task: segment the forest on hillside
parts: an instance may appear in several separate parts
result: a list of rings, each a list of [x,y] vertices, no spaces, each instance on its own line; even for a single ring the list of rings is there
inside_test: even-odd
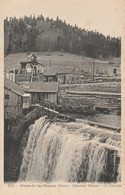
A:
[[[98,32],[90,31],[77,27],[77,25],[73,26],[69,24],[68,25],[66,21],[62,21],[58,16],[55,21],[49,17],[45,18],[41,15],[36,17],[34,16],[28,16],[30,17],[25,16],[22,18],[17,19],[16,17],[6,18],[4,21],[4,52],[5,56],[11,53],[28,52],[42,52],[46,51],[50,52],[54,51],[67,52],[88,57],[104,59],[114,57],[120,57],[121,53],[121,39],[104,35]]]

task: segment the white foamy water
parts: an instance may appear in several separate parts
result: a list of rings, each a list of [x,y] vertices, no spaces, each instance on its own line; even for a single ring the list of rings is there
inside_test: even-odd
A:
[[[42,117],[36,121],[31,130],[29,136],[27,145],[24,152],[23,159],[20,171],[19,181],[28,181],[51,182],[87,182],[116,181],[120,181],[120,134],[112,132],[99,129],[95,127],[91,127],[83,123],[74,122],[70,123],[50,122],[46,117]]]

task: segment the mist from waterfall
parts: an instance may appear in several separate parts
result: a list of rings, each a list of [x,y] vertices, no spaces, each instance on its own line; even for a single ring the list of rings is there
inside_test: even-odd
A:
[[[120,181],[120,147],[120,134],[115,132],[102,129],[99,129],[95,127],[91,127],[85,123],[73,122],[69,123],[61,122],[56,122],[52,121],[46,117],[41,117],[40,119],[36,120],[35,124],[30,127],[30,131],[27,145],[24,151],[22,164],[20,170],[20,174],[19,181],[58,182],[115,182]]]

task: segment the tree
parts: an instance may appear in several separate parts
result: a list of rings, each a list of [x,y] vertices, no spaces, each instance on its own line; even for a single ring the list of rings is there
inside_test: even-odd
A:
[[[90,57],[95,58],[95,51],[96,53],[96,58],[108,58],[112,56],[120,57],[121,53],[121,40],[122,39],[108,36],[106,37],[100,33],[86,30],[80,28],[76,26],[72,26],[64,21],[64,22],[57,16],[56,20],[51,19],[50,20],[48,16],[45,21],[44,17],[41,15],[37,17],[30,15],[29,17],[25,16],[22,18],[17,19],[16,17],[12,18],[6,18],[4,21],[4,46],[5,54],[16,52],[23,52],[31,50],[43,51],[50,50],[59,50],[63,49],[64,52],[68,52],[80,55],[82,55],[83,60],[86,55]]]
[[[87,58],[87,52],[84,50],[80,52],[81,57],[82,55],[82,59],[83,61],[86,56]]]

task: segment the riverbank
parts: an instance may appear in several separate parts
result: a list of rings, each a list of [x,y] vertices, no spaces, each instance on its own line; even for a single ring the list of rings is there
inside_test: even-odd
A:
[[[35,106],[30,109],[28,114],[22,116],[18,118],[12,118],[8,120],[5,119],[4,124],[5,124],[4,129],[4,181],[7,182],[14,182],[18,180],[20,171],[20,167],[22,162],[23,154],[23,152],[27,144],[29,134],[30,130],[29,127],[38,119],[42,116],[47,115],[50,121],[52,121],[56,118],[54,117],[58,117],[59,118],[55,120],[69,122],[72,122],[76,120],[72,117],[67,117],[66,115],[60,114],[58,112],[51,110],[56,113],[55,114],[54,116],[50,109],[44,108],[44,113],[42,106]],[[48,113],[49,110],[49,114],[48,115],[47,112]]]
[[[23,148],[25,148],[26,144],[27,144],[29,131],[29,126],[35,122],[40,116],[41,118],[41,109],[39,108],[34,108],[30,113],[20,118],[14,118],[10,120],[5,120],[4,123],[5,124],[4,129],[4,181],[7,182],[13,182],[17,181],[19,176],[20,168],[22,162],[22,158]]]

